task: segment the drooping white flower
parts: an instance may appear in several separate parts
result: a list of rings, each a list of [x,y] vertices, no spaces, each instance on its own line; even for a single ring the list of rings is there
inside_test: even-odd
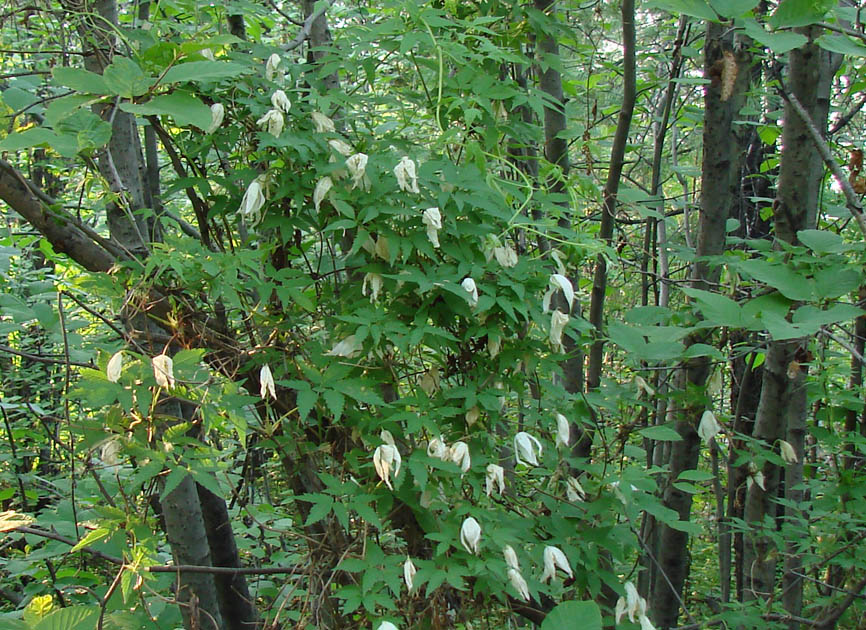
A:
[[[506,545],[503,549],[503,555],[506,562],[508,568],[519,570],[519,564],[517,556],[515,551],[510,545]]]
[[[206,131],[207,134],[211,134],[220,127],[224,119],[225,113],[225,107],[220,103],[214,103],[210,108],[212,119],[210,124]]]
[[[436,458],[445,461],[450,457],[450,450],[444,441],[439,437],[435,437],[429,441],[426,451],[428,456]]]
[[[116,437],[114,437],[102,443],[99,449],[99,459],[108,467],[115,467],[120,463],[119,456],[122,446],[120,439]]]
[[[260,370],[260,397],[265,400],[269,394],[274,400],[276,400],[275,384],[271,370],[268,364],[264,364]]]
[[[173,388],[175,385],[175,379],[173,373],[173,362],[171,358],[163,353],[152,358],[152,365],[155,379],[158,386],[166,388]]]
[[[570,313],[572,308],[574,297],[574,292],[572,284],[568,278],[561,274],[555,273],[550,276],[549,283],[549,287],[543,298],[543,313],[549,310],[551,298],[557,290],[561,290],[566,299]]]
[[[472,554],[478,554],[480,547],[481,529],[479,524],[474,518],[470,516],[463,521],[460,532],[460,540],[465,549]]]
[[[382,443],[388,444],[392,446],[396,445],[392,434],[387,429],[383,429],[380,433],[380,439],[384,442]]]
[[[507,268],[514,267],[518,261],[518,257],[516,251],[510,244],[505,244],[507,245],[495,247],[493,250],[493,254],[498,263],[503,267]]]
[[[461,467],[461,472],[466,473],[469,469],[471,465],[471,461],[468,446],[465,442],[457,441],[449,448],[449,460]]]
[[[568,500],[574,503],[584,500],[586,495],[578,479],[570,476],[566,481],[566,493]]]
[[[119,351],[113,354],[108,363],[106,369],[106,374],[107,380],[114,383],[118,382],[121,375],[123,362],[123,351]]]
[[[480,411],[477,405],[474,406],[465,412],[464,418],[467,424],[467,426],[471,427],[477,421],[480,416]]]
[[[792,464],[798,462],[798,458],[794,448],[790,443],[784,440],[780,440],[780,449],[781,455],[786,464]]]
[[[519,464],[537,466],[539,465],[536,454],[541,455],[543,449],[541,444],[537,438],[526,432],[518,432],[514,438],[514,447],[516,463]]]
[[[378,627],[377,630],[398,630],[397,626],[392,623],[393,622],[386,621],[382,621]]]
[[[544,571],[540,582],[548,582],[554,578],[558,567],[564,572],[571,578],[573,578],[573,573],[568,560],[564,553],[558,547],[552,546],[546,546],[543,552]]]
[[[327,144],[335,151],[346,158],[350,157],[353,153],[353,149],[348,143],[341,139],[330,139]]]
[[[403,156],[393,171],[396,177],[399,188],[403,191],[411,192],[416,194],[420,193],[417,182],[416,170],[415,163],[406,156]]]
[[[319,211],[321,203],[333,186],[333,181],[329,176],[325,176],[318,181],[314,190],[313,197],[314,205],[317,212]]]
[[[291,101],[283,90],[277,89],[271,96],[271,102],[274,108],[284,113],[289,113],[291,106]]]
[[[504,472],[504,467],[491,463],[486,468],[485,490],[488,498],[496,487],[498,494],[502,495],[505,489]]]
[[[274,53],[269,56],[266,62],[266,77],[267,81],[272,81],[276,74],[278,68],[281,62],[281,59],[279,55]]]
[[[716,418],[713,412],[709,410],[705,410],[702,414],[698,429],[698,434],[705,443],[709,444],[710,440],[721,431],[721,427]]]
[[[748,467],[747,488],[751,488],[753,483],[758,485],[762,490],[766,492],[765,479],[762,473],[754,462],[749,462]]]
[[[391,471],[393,465],[393,478],[396,478],[399,472],[401,464],[401,455],[395,446],[388,444],[384,444],[377,447],[374,452],[373,459],[374,467],[380,479],[384,481],[389,489],[394,490],[391,481]]]
[[[564,353],[565,349],[562,340],[564,330],[569,321],[570,317],[557,309],[553,311],[551,318],[551,324],[549,336],[549,340],[554,350],[558,352]]]
[[[355,334],[348,336],[341,341],[334,345],[332,349],[326,353],[326,356],[335,356],[349,358],[355,357],[361,349],[361,344],[358,343]]]
[[[370,187],[370,182],[366,175],[366,167],[368,160],[368,156],[363,153],[357,153],[347,158],[346,162],[346,166],[352,179],[352,183],[351,190],[359,186],[364,190],[368,191]]]
[[[406,585],[408,590],[411,591],[413,587],[413,583],[414,577],[417,572],[417,569],[409,556],[407,556],[406,560],[403,566],[403,571],[404,581]]]
[[[380,234],[376,240],[374,246],[374,254],[383,260],[390,261],[390,251],[388,238],[384,235]]]
[[[419,385],[424,392],[429,396],[436,392],[440,387],[440,376],[438,367],[434,366],[427,370],[421,378],[419,382]]]
[[[440,211],[438,207],[433,207],[425,209],[422,216],[422,221],[426,227],[427,236],[434,248],[440,248],[438,233],[442,228],[442,220]]]
[[[654,626],[651,621],[646,614],[641,614],[639,617],[639,622],[642,630],[656,630]]]
[[[641,605],[641,599],[642,599],[633,583],[629,581],[625,583],[626,597],[626,611],[631,622],[634,622],[634,615],[639,612]]]
[[[530,596],[527,583],[518,570],[513,568],[507,568],[507,575],[512,585],[515,589],[522,600],[526,602],[530,601]]]
[[[209,61],[215,61],[215,57],[213,51],[209,48],[204,48],[199,51],[199,54]]]
[[[466,277],[461,283],[462,288],[469,294],[468,297],[470,306],[475,307],[478,302],[478,292],[477,287],[475,281],[470,277]]]
[[[650,397],[655,395],[655,390],[649,385],[645,379],[638,375],[639,376],[635,376],[635,383],[639,389],[638,388],[639,393],[642,391],[647,393]]]
[[[256,123],[259,127],[276,137],[280,135],[284,126],[284,118],[282,113],[277,109],[271,109],[263,116]]]
[[[492,335],[488,334],[487,348],[491,359],[496,357],[499,353],[501,349],[502,341],[502,337],[499,335]]]
[[[627,609],[627,605],[625,597],[620,596],[617,601],[615,609],[615,623],[618,624],[620,623],[622,618],[625,614]]]
[[[380,274],[374,273],[367,273],[364,277],[362,285],[362,295],[367,297],[368,291],[368,284],[369,286],[370,299],[371,303],[375,303],[377,300],[382,288],[384,280]]]
[[[250,224],[255,225],[261,220],[262,216],[261,210],[266,201],[262,184],[263,176],[259,176],[252,181],[245,192],[240,205],[239,211],[242,215]]]
[[[556,413],[555,417],[557,424],[557,431],[555,443],[556,447],[562,446],[567,447],[570,441],[570,426],[567,418],[562,413]]]
[[[311,115],[317,133],[323,133],[327,132],[331,133],[335,133],[335,126],[332,120],[321,112],[313,111]]]

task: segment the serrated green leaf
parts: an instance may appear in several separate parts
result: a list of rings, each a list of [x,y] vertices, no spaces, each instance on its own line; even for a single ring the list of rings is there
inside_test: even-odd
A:
[[[92,94],[103,95],[109,94],[110,92],[104,79],[101,75],[80,68],[64,67],[55,67],[52,71],[52,76],[56,84],[67,87],[79,92]]]
[[[345,402],[345,397],[340,393],[334,390],[326,390],[321,394],[329,410],[333,415],[334,421],[339,421],[342,415]]]
[[[107,87],[111,92],[125,98],[131,98],[145,94],[150,88],[154,80],[146,75],[137,63],[126,57],[115,56],[110,66],[105,68],[102,76]]]
[[[646,427],[639,430],[638,433],[649,439],[659,441],[678,441],[683,440],[681,436],[673,427],[666,425],[658,425],[656,426]]]
[[[332,508],[334,502],[332,498],[324,495],[320,495],[324,498],[314,504],[309,513],[304,526],[309,526],[325,518]]]
[[[541,625],[541,630],[601,630],[602,626],[601,610],[596,603],[591,601],[572,601],[563,602],[554,607],[545,617]]]
[[[77,605],[55,610],[44,617],[32,627],[32,630],[93,630],[101,608],[97,605]]]
[[[98,528],[88,533],[77,543],[71,548],[70,552],[75,552],[94,543],[107,537],[111,534],[111,530],[104,528]]]
[[[181,482],[189,473],[185,468],[176,467],[171,470],[165,481],[165,484],[160,496],[160,501],[164,501],[169,494],[178,487]]]

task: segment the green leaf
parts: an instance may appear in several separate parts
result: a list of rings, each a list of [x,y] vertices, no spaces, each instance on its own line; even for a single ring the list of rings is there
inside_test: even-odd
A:
[[[64,67],[55,67],[52,71],[52,76],[55,83],[72,89],[79,92],[103,95],[111,93],[103,77],[95,73],[80,68]]]
[[[638,433],[648,439],[659,441],[678,441],[683,440],[681,436],[675,429],[668,425],[658,425],[656,426],[646,427],[639,430]]]
[[[734,300],[719,294],[694,288],[684,287],[683,292],[695,299],[703,316],[708,322],[716,325],[734,327],[743,327],[746,323],[746,319],[743,315],[741,307]]]
[[[835,3],[835,0],[782,0],[774,13],[767,22],[775,29],[805,26],[820,22]]]
[[[333,415],[334,421],[339,421],[343,412],[345,402],[345,398],[341,393],[334,390],[326,390],[322,393],[322,397]]]
[[[185,468],[179,467],[174,467],[171,471],[165,481],[164,487],[160,496],[160,501],[164,501],[165,499],[172,491],[178,487],[181,482],[189,473]]]
[[[602,626],[601,612],[597,604],[591,601],[572,601],[561,602],[549,613],[545,617],[541,625],[541,630],[601,630]]]
[[[744,21],[744,28],[745,34],[777,55],[781,55],[806,44],[808,40],[805,36],[799,33],[789,32],[784,32],[770,33],[763,26],[753,19],[748,19]]]
[[[718,21],[718,16],[714,10],[703,0],[655,0],[647,3],[647,8],[654,8],[666,11],[675,14],[682,14],[710,21]]]
[[[11,133],[0,142],[0,151],[16,152],[28,149],[37,146],[49,145],[56,140],[56,136],[53,131],[42,127],[33,127],[24,131]]]
[[[331,510],[334,502],[332,498],[325,495],[317,495],[321,497],[311,508],[304,526],[309,526],[323,519]]]
[[[183,91],[176,91],[170,94],[158,96],[145,103],[140,104],[122,103],[120,108],[125,111],[139,115],[170,115],[178,125],[192,125],[202,129],[207,129],[211,122],[212,117],[210,109],[202,101]]]
[[[864,315],[866,311],[856,306],[849,304],[836,304],[826,310],[822,310],[810,305],[802,306],[795,311],[792,317],[792,323],[809,327],[811,333],[817,332],[820,327],[828,325],[852,320]]]
[[[95,626],[95,622],[100,612],[100,607],[97,605],[78,605],[58,609],[43,617],[39,622],[32,626],[32,630],[92,630]]]
[[[752,9],[758,4],[758,0],[709,0],[710,5],[720,16],[728,18],[735,18],[743,15]]]
[[[174,83],[190,81],[192,82],[221,80],[235,77],[245,72],[246,68],[242,65],[237,63],[221,61],[192,61],[175,66],[168,70],[162,79],[162,83]]]
[[[697,482],[709,481],[713,479],[714,475],[708,472],[694,469],[682,471],[678,476],[678,480]]]
[[[108,89],[113,93],[124,98],[132,98],[147,93],[153,83],[153,79],[147,76],[135,62],[125,57],[115,57],[113,61],[103,72],[103,78]]]
[[[799,241],[817,253],[840,253],[848,249],[841,236],[835,233],[823,230],[802,230],[797,232],[797,237]]]
[[[98,528],[91,531],[71,548],[70,552],[75,552],[94,543],[107,537],[111,534],[111,530],[104,528]]]
[[[815,41],[823,49],[828,51],[845,55],[859,57],[866,56],[866,46],[859,42],[845,35],[836,35],[824,34]]]
[[[299,417],[302,419],[306,419],[312,409],[315,405],[319,397],[318,393],[309,389],[304,390],[298,390],[297,395],[297,405]]]
[[[788,265],[770,262],[762,259],[751,259],[737,262],[736,266],[754,279],[764,283],[777,290],[784,296],[792,300],[798,300],[809,301],[815,299],[814,280],[797,273]]]

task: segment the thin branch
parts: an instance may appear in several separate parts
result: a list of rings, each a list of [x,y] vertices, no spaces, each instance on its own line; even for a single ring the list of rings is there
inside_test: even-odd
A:
[[[17,350],[8,346],[0,344],[0,352],[6,353],[25,358],[32,361],[50,364],[66,364],[66,359],[55,355],[41,355],[29,353]],[[91,368],[96,366],[92,363],[71,362],[71,364],[78,367]]]
[[[304,21],[303,26],[297,36],[289,43],[282,47],[283,52],[288,52],[297,48],[309,38],[314,22],[326,13],[329,8],[334,4],[335,0],[330,0],[312,14]]]

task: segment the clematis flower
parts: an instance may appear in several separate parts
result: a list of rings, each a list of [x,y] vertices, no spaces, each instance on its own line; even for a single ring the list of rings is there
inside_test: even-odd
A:
[[[372,273],[367,273],[364,277],[362,285],[362,295],[367,296],[369,284],[370,299],[371,303],[375,303],[382,288],[383,284],[383,278],[380,274]]]
[[[561,290],[565,296],[568,306],[570,312],[572,308],[574,297],[574,292],[572,284],[568,278],[561,274],[557,273],[551,275],[549,282],[549,287],[543,298],[543,313],[549,310],[551,298],[557,290]]]
[[[176,385],[173,373],[173,362],[171,358],[163,353],[152,358],[152,365],[156,382],[158,386],[166,388],[172,388]]]
[[[382,443],[388,444],[395,447],[395,441],[392,434],[387,429],[383,429],[380,433],[380,439],[384,442]]]
[[[562,341],[562,338],[565,327],[569,321],[569,316],[556,309],[552,314],[551,319],[551,324],[549,336],[550,343],[555,351],[563,353],[566,351]]]
[[[398,630],[397,626],[395,626],[392,622],[386,621],[382,621],[378,627],[377,630]]]
[[[477,555],[479,551],[480,546],[481,528],[476,519],[470,516],[463,521],[460,532],[460,539],[462,544],[467,551],[473,554]]]
[[[574,503],[584,500],[586,495],[578,479],[573,477],[569,477],[566,482],[566,492],[568,500]]]
[[[361,348],[361,346],[357,341],[355,334],[346,337],[346,338],[334,345],[332,349],[326,353],[326,356],[336,356],[340,357],[351,358],[357,355]]]
[[[721,431],[721,427],[712,411],[706,409],[702,414],[698,429],[698,433],[702,440],[707,444]]]
[[[260,370],[260,397],[265,400],[269,394],[274,400],[276,400],[275,384],[271,370],[268,364],[264,364]]]
[[[220,127],[224,119],[225,113],[225,107],[220,103],[215,103],[210,107],[212,118],[211,123],[206,131],[207,134],[211,134]]]
[[[376,448],[374,452],[373,459],[374,467],[378,475],[386,484],[389,489],[394,490],[391,481],[391,470],[393,464],[393,476],[395,480],[399,472],[402,460],[399,452],[395,446],[388,444],[383,444]]]
[[[426,451],[429,457],[433,457],[445,461],[450,457],[450,450],[444,441],[440,437],[429,440]]]
[[[319,211],[321,203],[333,186],[333,181],[329,176],[325,176],[318,181],[314,190],[313,197],[314,205],[317,212]]]
[[[215,57],[213,51],[209,48],[204,48],[199,51],[199,54],[209,61],[215,61]]]
[[[480,411],[477,405],[467,410],[464,416],[467,426],[471,427],[477,421],[480,416]]]
[[[284,113],[289,113],[291,106],[290,100],[284,91],[278,88],[271,96],[271,102],[274,108]]]
[[[269,56],[266,62],[266,69],[265,69],[267,81],[272,81],[276,74],[278,68],[281,62],[281,59],[279,55],[274,53]]]
[[[282,113],[277,109],[271,109],[261,118],[256,123],[259,127],[266,131],[273,136],[278,137],[282,131],[284,126],[284,118]]]
[[[640,627],[641,625],[641,630],[656,630],[654,626],[651,621],[646,614],[641,614],[639,617]]]
[[[406,585],[408,590],[411,591],[413,587],[413,583],[414,577],[417,572],[417,569],[409,556],[408,555],[403,567],[403,571],[404,581]]]
[[[502,267],[507,268],[514,267],[518,261],[518,257],[516,252],[510,244],[503,246],[495,247],[493,250],[493,254],[497,261]]]
[[[478,292],[477,287],[475,281],[470,277],[466,277],[461,283],[462,288],[469,294],[469,303],[471,307],[475,307],[478,302]]]
[[[264,176],[259,176],[250,183],[242,199],[239,210],[242,215],[250,224],[255,225],[261,220],[262,216],[261,210],[266,201],[262,185]]]
[[[488,497],[490,496],[496,486],[499,495],[502,495],[505,489],[504,472],[504,467],[492,463],[487,466],[486,471],[485,490]]]
[[[567,558],[563,552],[558,547],[550,546],[546,546],[543,552],[544,571],[540,582],[548,582],[554,578],[558,567],[564,572],[571,578],[573,578],[573,573]]]
[[[415,163],[407,157],[403,156],[398,164],[393,171],[397,179],[400,190],[410,192],[417,194],[420,193],[417,182],[416,170]]]
[[[557,424],[556,446],[558,447],[561,445],[565,447],[569,446],[570,436],[570,426],[566,417],[560,413],[556,413],[555,416]]]
[[[498,335],[492,335],[488,334],[487,348],[491,359],[495,358],[499,353],[501,349],[502,341],[502,337]]]
[[[780,449],[781,455],[785,463],[790,464],[797,463],[798,459],[794,447],[790,443],[784,440],[780,440]]]
[[[530,601],[530,596],[527,583],[518,570],[510,567],[507,571],[507,575],[511,583],[523,601],[526,602]]]
[[[632,582],[626,582],[625,586],[626,594],[626,611],[631,622],[634,622],[634,615],[640,611],[642,598],[639,594],[636,588]]]
[[[646,392],[650,396],[655,396],[655,390],[647,383],[645,379],[638,375],[639,376],[635,376],[635,383],[638,387],[639,396],[641,391]]]
[[[620,596],[617,601],[615,609],[615,623],[620,624],[622,617],[626,614],[627,606],[625,597]]]
[[[368,160],[368,156],[363,153],[357,153],[350,156],[346,161],[346,166],[352,179],[352,183],[351,190],[359,186],[365,191],[369,191],[370,187],[370,182],[366,175],[365,171]]]
[[[438,237],[438,231],[442,229],[442,220],[440,211],[438,207],[434,207],[424,210],[422,217],[422,221],[426,227],[427,236],[434,248],[439,248],[440,245]]]
[[[436,392],[440,387],[440,376],[438,367],[432,367],[426,371],[420,380],[419,383],[420,388],[429,396]]]
[[[313,111],[311,115],[317,133],[323,133],[327,132],[332,133],[336,132],[334,123],[331,119],[320,112]]]
[[[762,473],[752,461],[748,465],[748,469],[749,475],[747,479],[747,488],[751,487],[753,483],[758,485],[761,489],[766,492],[765,479]]]
[[[514,438],[514,447],[516,463],[519,464],[537,466],[539,465],[536,455],[536,447],[537,449],[537,454],[541,455],[543,449],[541,444],[537,438],[526,432],[518,432]]]
[[[122,351],[119,351],[113,354],[108,363],[106,369],[106,374],[107,380],[114,383],[118,382],[121,375],[123,360],[123,355]]]
[[[471,465],[471,461],[468,446],[465,442],[459,441],[451,445],[449,452],[449,460],[460,466],[462,472],[466,473],[469,469]]]
[[[328,145],[335,151],[341,155],[348,158],[353,154],[353,149],[348,143],[341,139],[328,139]]]

